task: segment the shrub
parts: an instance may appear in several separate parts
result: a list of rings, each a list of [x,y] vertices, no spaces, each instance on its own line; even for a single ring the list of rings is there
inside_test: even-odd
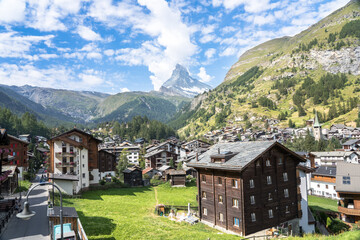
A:
[[[164,183],[161,178],[161,176],[157,175],[155,175],[150,181],[151,185],[152,185],[156,186],[161,184]]]
[[[102,178],[99,182],[100,185],[105,185],[106,181],[103,179]]]
[[[112,182],[116,183],[120,183],[120,181],[117,177],[113,176],[112,177],[111,176]],[[101,183],[100,182],[100,184],[101,184]]]

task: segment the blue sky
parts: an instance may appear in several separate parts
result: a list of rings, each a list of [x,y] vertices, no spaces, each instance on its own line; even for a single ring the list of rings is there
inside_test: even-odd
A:
[[[180,63],[189,69],[191,75],[214,87],[222,82],[228,70],[246,50],[263,42],[277,37],[293,36],[347,3],[349,0],[300,0],[296,1],[284,0],[202,0],[198,1],[176,0],[171,1],[159,0],[127,0],[123,1],[101,0],[0,0],[0,84],[19,85],[29,84],[34,86],[115,93],[126,91],[144,91],[157,90],[170,76],[176,64]]]

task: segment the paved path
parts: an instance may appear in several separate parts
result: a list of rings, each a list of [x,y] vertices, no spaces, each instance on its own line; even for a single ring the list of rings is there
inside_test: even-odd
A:
[[[2,240],[8,240],[12,239],[21,240],[48,240],[50,239],[47,214],[48,186],[39,186],[32,191],[29,197],[30,210],[37,212],[30,220],[25,220],[19,219],[14,215],[10,220],[4,232],[0,238]],[[35,183],[39,182],[41,175],[42,174],[38,174]]]

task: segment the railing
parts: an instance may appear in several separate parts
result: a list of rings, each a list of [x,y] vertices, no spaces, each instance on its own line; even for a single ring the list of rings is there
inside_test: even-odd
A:
[[[63,162],[61,163],[56,163],[56,168],[67,167],[76,167],[76,165],[77,167],[76,162],[65,162],[65,163]]]
[[[88,240],[88,239],[84,230],[81,223],[80,219],[78,217],[77,221],[77,225],[78,229],[77,228],[79,239],[82,240]]]
[[[3,216],[0,220],[0,234],[1,234],[6,225],[6,223],[10,220],[11,216],[15,213],[15,204],[14,206],[10,208],[8,212],[7,212],[5,216]]]
[[[345,214],[350,215],[360,216],[360,209],[353,209],[340,206],[338,206],[338,211]]]
[[[69,157],[74,157],[76,156],[76,152],[56,152],[55,154],[56,158]]]

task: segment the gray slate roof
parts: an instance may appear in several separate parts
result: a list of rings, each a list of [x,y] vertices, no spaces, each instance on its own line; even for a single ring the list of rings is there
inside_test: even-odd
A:
[[[240,170],[249,163],[266,150],[276,143],[276,141],[253,141],[251,142],[246,142],[224,143],[219,143],[211,147],[208,151],[204,153],[199,156],[199,161],[193,160],[188,163],[187,166],[192,167],[208,168],[223,169],[229,169]],[[221,152],[230,151],[237,154],[231,158],[224,163],[211,163],[211,156],[218,153],[218,149],[219,147]]]
[[[360,164],[348,163],[344,162],[341,162],[337,163],[336,186],[336,191],[339,192],[355,192],[360,193]],[[343,184],[343,176],[350,176],[350,184]]]
[[[321,166],[317,168],[312,174],[313,175],[323,176],[336,177],[336,167]]]
[[[352,145],[358,142],[360,142],[360,140],[358,139],[351,139],[342,144],[343,145]]]

